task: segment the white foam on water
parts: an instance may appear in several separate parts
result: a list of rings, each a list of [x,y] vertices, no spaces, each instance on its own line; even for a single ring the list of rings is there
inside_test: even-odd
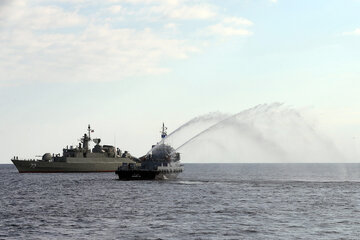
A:
[[[176,183],[188,185],[193,185],[204,184],[204,182],[198,181],[179,181]]]

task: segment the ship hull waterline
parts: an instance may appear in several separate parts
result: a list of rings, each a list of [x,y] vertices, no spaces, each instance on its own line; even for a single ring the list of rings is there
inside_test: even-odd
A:
[[[89,162],[79,163],[57,162],[46,162],[38,161],[16,160],[11,160],[16,167],[19,173],[78,173],[101,172],[115,172],[118,168],[124,162]]]

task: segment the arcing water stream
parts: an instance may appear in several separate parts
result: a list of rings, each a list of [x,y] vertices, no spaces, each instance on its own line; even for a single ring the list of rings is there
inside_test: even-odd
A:
[[[182,161],[187,162],[246,162],[250,163],[257,162],[343,162],[343,157],[331,141],[317,132],[301,115],[298,111],[278,103],[259,105],[233,115],[229,115],[220,113],[213,113],[197,117],[184,124],[170,134],[165,138],[165,142],[171,145],[182,153]]]

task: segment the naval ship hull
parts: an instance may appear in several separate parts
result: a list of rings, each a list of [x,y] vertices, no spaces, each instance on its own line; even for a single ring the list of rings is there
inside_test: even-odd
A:
[[[118,168],[121,165],[125,162],[134,162],[128,159],[124,159],[120,161],[108,161],[100,162],[102,161],[92,162],[50,162],[40,161],[18,160],[11,160],[16,167],[20,173],[57,173],[66,172],[70,173],[83,172],[115,172]]]
[[[32,160],[20,159],[14,156],[12,161],[20,173],[48,173],[71,172],[114,172],[123,164],[136,164],[137,159],[133,157],[126,151],[122,154],[121,150],[110,145],[100,145],[101,139],[99,138],[91,139],[90,134],[95,131],[88,124],[88,134],[85,133],[81,139],[78,146],[72,146],[63,148],[63,155],[57,154],[45,153],[40,160]],[[93,141],[96,145],[90,150],[90,141]]]

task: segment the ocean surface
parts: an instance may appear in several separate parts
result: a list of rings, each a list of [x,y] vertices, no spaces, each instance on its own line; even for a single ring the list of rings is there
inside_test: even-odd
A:
[[[19,174],[13,165],[0,165],[0,239],[226,239],[360,239],[360,164],[185,164],[185,170],[177,180],[157,181],[118,181],[114,173],[90,173],[76,174],[72,173],[48,174]]]

